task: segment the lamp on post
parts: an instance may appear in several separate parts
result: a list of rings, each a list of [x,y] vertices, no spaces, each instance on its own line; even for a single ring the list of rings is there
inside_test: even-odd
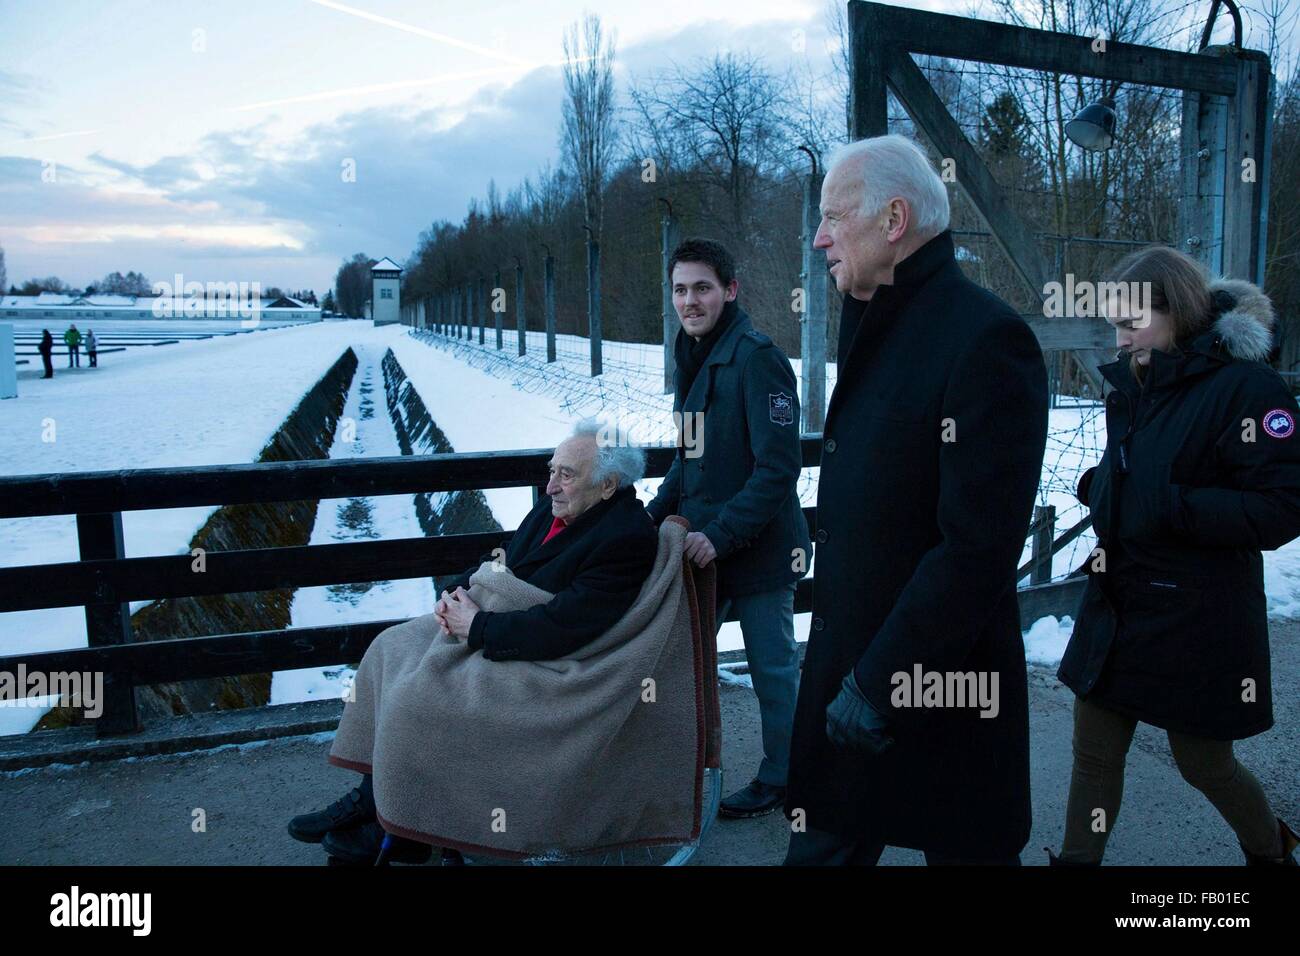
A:
[[[1067,137],[1078,146],[1089,151],[1103,151],[1110,147],[1114,139],[1116,124],[1115,100],[1111,97],[1105,96],[1081,110],[1076,116],[1065,124],[1064,131]]]

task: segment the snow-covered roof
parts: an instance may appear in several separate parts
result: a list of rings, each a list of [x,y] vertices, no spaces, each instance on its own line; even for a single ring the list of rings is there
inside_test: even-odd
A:
[[[38,295],[7,295],[0,297],[0,304],[8,308],[25,307],[77,306],[110,307],[135,306],[139,299],[144,299],[146,304],[152,301],[152,296],[137,297],[132,295],[112,294],[73,295],[47,292],[42,292]]]
[[[138,300],[138,296],[119,294],[96,294],[88,297],[83,297],[89,304],[100,306],[128,306],[135,305]]]
[[[148,296],[107,295],[75,296],[45,292],[38,295],[7,295],[0,298],[0,310],[42,310],[57,309],[72,312],[78,309],[91,309],[144,311],[153,309],[158,297]],[[259,300],[259,309],[281,311],[298,310],[319,311],[320,307],[288,296],[272,297],[261,296]],[[182,296],[177,300],[176,311],[183,311],[186,298]],[[226,304],[225,300],[215,300],[211,303],[214,309]]]
[[[372,272],[391,271],[401,272],[402,268],[389,258],[385,258],[376,263],[372,267]]]

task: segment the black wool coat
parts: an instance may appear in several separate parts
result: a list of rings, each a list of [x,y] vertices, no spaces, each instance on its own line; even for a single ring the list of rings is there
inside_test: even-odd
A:
[[[550,660],[564,657],[598,637],[621,618],[633,604],[654,564],[659,539],[654,525],[637,498],[633,487],[627,486],[592,507],[543,545],[553,521],[550,496],[542,495],[506,546],[504,563],[515,576],[555,595],[550,602],[521,611],[501,612],[478,611],[471,624],[468,644],[491,660]],[[469,587],[469,577],[479,568],[478,563],[447,588]],[[495,555],[488,553],[480,561],[493,561]]]
[[[812,545],[796,487],[801,470],[800,413],[797,385],[789,360],[768,336],[754,329],[748,316],[733,300],[724,307],[733,311],[732,321],[713,347],[687,393],[683,391],[679,369],[674,409],[694,422],[696,413],[702,416],[703,431],[694,435],[700,454],[686,458],[687,450],[679,442],[678,455],[647,510],[657,525],[669,514],[679,513],[708,538],[717,551],[717,592],[719,599],[755,594],[787,586],[805,576],[812,560]]]
[[[1261,551],[1278,548],[1300,534],[1300,439],[1294,435],[1300,409],[1281,378],[1260,361],[1269,351],[1271,314],[1240,307],[1224,314],[1209,330],[1175,353],[1154,351],[1141,385],[1124,359],[1100,368],[1114,388],[1106,400],[1107,448],[1099,465],[1083,474],[1077,496],[1090,508],[1099,546],[1080,568],[1090,576],[1058,675],[1075,693],[1108,708],[1162,728],[1220,740],[1240,739],[1265,731],[1273,724],[1268,629]],[[1217,284],[1240,292],[1246,284],[1227,280]],[[1255,292],[1242,296],[1243,306],[1260,299]]]
[[[1015,585],[1038,485],[1047,429],[1047,374],[1035,335],[1008,305],[964,276],[955,260],[951,233],[944,231],[896,266],[893,285],[880,287],[868,304],[846,296],[841,321],[838,380],[828,408],[819,482],[812,624],[797,703],[786,814],[804,810],[806,827],[908,847],[979,857],[1018,853],[1028,839],[1030,820],[1027,681]],[[851,668],[868,700],[885,716],[896,744],[879,758],[837,752],[826,736],[826,710]],[[910,675],[931,672],[997,675],[997,715],[983,718],[975,706],[936,708],[895,706],[896,673]]]

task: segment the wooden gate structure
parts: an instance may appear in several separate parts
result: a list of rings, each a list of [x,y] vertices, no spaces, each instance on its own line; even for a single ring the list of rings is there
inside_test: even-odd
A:
[[[953,160],[957,179],[1027,288],[1041,301],[1048,281],[1065,279],[1052,273],[1032,233],[911,56],[923,55],[1095,78],[1109,81],[1182,90],[1183,106],[1180,147],[1181,189],[1177,246],[1206,265],[1211,272],[1262,284],[1267,223],[1268,179],[1271,132],[1271,69],[1267,55],[1233,45],[1208,47],[1195,54],[1068,34],[852,0],[848,4],[851,61],[850,140],[887,134],[887,92],[891,90],[920,131],[943,157]],[[1100,395],[1099,354],[1114,356],[1113,335],[1102,318],[1031,318],[1029,322],[1043,350],[1072,350]]]

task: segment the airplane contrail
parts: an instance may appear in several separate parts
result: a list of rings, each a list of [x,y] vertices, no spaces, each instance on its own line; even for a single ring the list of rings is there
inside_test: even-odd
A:
[[[494,49],[465,41],[440,33],[368,12],[331,0],[310,0],[318,5],[410,33],[421,36],[485,56],[503,60],[524,67],[533,67],[539,64]]]

